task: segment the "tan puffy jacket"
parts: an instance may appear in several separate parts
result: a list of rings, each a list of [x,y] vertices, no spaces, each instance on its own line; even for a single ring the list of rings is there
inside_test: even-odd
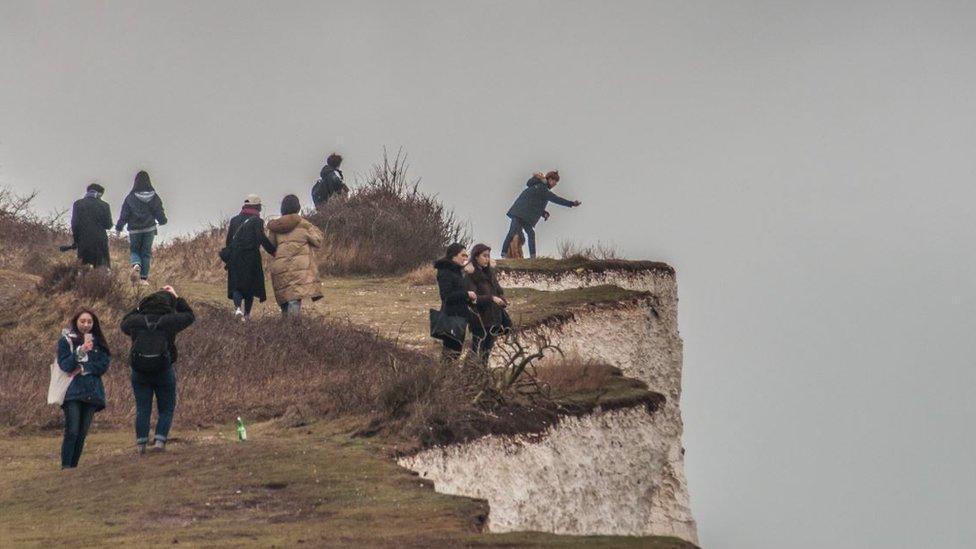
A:
[[[269,238],[277,249],[270,265],[270,273],[276,300],[279,304],[294,300],[307,299],[317,300],[323,295],[312,248],[321,248],[324,233],[299,214],[290,214],[268,222]]]

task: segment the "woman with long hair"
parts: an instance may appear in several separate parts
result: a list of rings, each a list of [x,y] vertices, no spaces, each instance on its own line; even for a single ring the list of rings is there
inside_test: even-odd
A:
[[[73,376],[61,406],[65,417],[65,428],[61,451],[62,469],[75,468],[78,464],[94,414],[105,408],[106,398],[101,376],[105,374],[109,366],[111,354],[96,314],[88,309],[82,309],[72,316],[58,343],[57,352],[57,363],[61,370]]]
[[[512,325],[506,310],[508,303],[491,264],[491,248],[484,244],[478,243],[471,250],[471,269],[466,275],[469,285],[476,295],[474,316],[470,325],[472,336],[472,350],[486,365],[497,337]]]
[[[157,232],[157,225],[165,225],[167,221],[162,201],[154,189],[148,173],[144,171],[136,173],[132,190],[125,198],[115,228],[118,233],[127,226],[130,244],[130,278],[134,284],[147,285],[151,263],[153,241]]]

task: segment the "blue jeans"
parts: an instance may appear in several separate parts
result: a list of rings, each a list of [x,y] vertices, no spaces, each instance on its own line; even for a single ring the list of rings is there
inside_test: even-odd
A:
[[[73,400],[64,402],[62,406],[65,417],[65,429],[61,452],[62,468],[72,468],[77,466],[94,413],[95,405],[80,401]]]
[[[154,231],[139,233],[129,234],[130,246],[130,265],[140,264],[141,272],[140,276],[143,280],[148,279],[151,262],[152,250],[152,246],[155,235]]]
[[[536,254],[536,244],[534,227],[530,226],[518,217],[511,217],[511,222],[509,230],[503,242],[501,255],[506,258],[508,254],[508,249],[514,236],[524,231],[523,240],[527,242],[530,258],[534,258]]]
[[[155,394],[158,414],[154,440],[166,442],[173,419],[176,403],[176,384],[175,369],[171,366],[167,371],[157,374],[150,375],[132,371],[131,379],[136,405],[135,427],[137,440],[137,444],[146,444],[149,440],[149,435],[153,398]]]

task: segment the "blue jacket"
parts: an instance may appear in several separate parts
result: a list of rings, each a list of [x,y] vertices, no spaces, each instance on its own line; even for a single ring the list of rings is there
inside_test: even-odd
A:
[[[527,182],[527,187],[518,197],[507,213],[509,218],[519,218],[529,226],[534,227],[543,215],[549,201],[567,207],[573,207],[575,203],[557,195],[550,190],[546,182],[533,178]]]
[[[67,373],[74,372],[80,365],[85,375],[79,374],[74,377],[68,388],[64,401],[82,401],[95,405],[95,411],[99,411],[105,408],[106,400],[104,388],[101,378],[107,371],[110,363],[110,356],[104,349],[97,345],[87,355],[87,361],[78,363],[76,355],[68,341],[68,335],[59,339],[57,348],[58,364],[61,370]]]

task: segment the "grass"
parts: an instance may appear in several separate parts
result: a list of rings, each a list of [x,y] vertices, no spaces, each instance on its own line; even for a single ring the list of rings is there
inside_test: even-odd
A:
[[[217,547],[258,546],[389,546],[412,547],[443,546],[592,546],[673,549],[694,547],[674,538],[597,536],[575,537],[536,533],[490,534],[481,532],[488,508],[483,501],[434,493],[430,483],[395,465],[373,441],[348,436],[356,420],[321,422],[300,429],[283,429],[271,423],[250,426],[248,442],[236,442],[231,424],[199,431],[173,441],[165,454],[135,455],[129,431],[100,431],[97,421],[78,470],[57,470],[58,438],[51,435],[3,437],[0,446],[0,546],[79,546],[185,544]]]
[[[596,272],[615,270],[631,272],[650,271],[660,271],[674,275],[674,268],[664,262],[611,259],[590,259],[579,256],[566,259],[558,259],[545,257],[530,259],[507,259],[499,260],[498,265],[500,271],[524,271],[546,273],[559,273],[578,270]]]
[[[324,277],[323,284],[325,297],[310,308],[314,313],[338,320],[347,320],[355,324],[370,326],[383,335],[414,347],[427,348],[436,346],[429,336],[428,308],[439,308],[440,302],[437,287],[433,285],[411,285],[399,277],[362,277],[344,278]],[[587,305],[605,305],[631,301],[645,297],[646,293],[628,290],[613,286],[599,286],[552,292],[521,288],[506,289],[506,294],[510,301],[510,309],[514,322],[523,326],[532,326],[564,314],[575,307]],[[224,287],[200,282],[188,282],[180,288],[191,299],[208,302],[220,307],[230,307]],[[265,306],[256,305],[256,315],[280,315],[280,311],[271,299]]]

